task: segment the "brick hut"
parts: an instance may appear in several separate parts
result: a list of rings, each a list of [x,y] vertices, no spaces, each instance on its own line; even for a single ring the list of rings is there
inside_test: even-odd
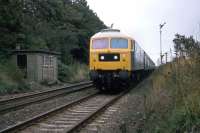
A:
[[[50,82],[55,82],[57,81],[58,69],[58,59],[57,59],[60,54],[60,53],[50,51],[42,50],[13,50],[12,53],[13,60],[18,67],[24,72],[24,77],[30,81],[41,82],[45,81]]]

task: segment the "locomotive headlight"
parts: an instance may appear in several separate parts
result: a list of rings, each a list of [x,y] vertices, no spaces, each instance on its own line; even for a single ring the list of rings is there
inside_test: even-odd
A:
[[[100,59],[103,60],[106,58],[104,56],[100,56]]]
[[[118,56],[115,55],[114,58],[116,61],[118,58]]]

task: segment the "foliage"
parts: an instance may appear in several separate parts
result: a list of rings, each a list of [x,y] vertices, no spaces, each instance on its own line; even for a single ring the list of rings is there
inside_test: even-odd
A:
[[[55,50],[62,53],[61,59],[63,63],[68,64],[72,63],[74,59],[75,59],[81,62],[87,62],[89,37],[101,29],[106,27],[103,23],[89,7],[85,0],[22,0],[1,0],[0,3],[0,51],[3,51],[15,48],[18,44],[24,49],[44,49]]]
[[[9,49],[14,48],[16,43],[17,43],[17,37],[18,35],[21,31],[22,26],[20,21],[21,21],[22,16],[22,12],[23,8],[22,5],[22,1],[16,0],[1,0],[0,3],[0,37],[1,35],[0,42],[0,49],[1,51],[7,49],[7,48]]]
[[[183,35],[176,34],[175,37],[175,39],[173,41],[175,45],[174,46],[176,52],[179,56],[184,57],[182,56],[192,57],[197,56],[194,54],[198,54],[196,55],[200,56],[200,42],[195,41],[192,36],[188,37],[186,37]]]
[[[155,71],[151,78],[152,78],[152,88],[146,97],[145,107],[146,109],[146,113],[148,117],[145,124],[144,132],[158,132],[163,133],[184,132],[188,133],[189,132],[199,132],[200,130],[199,123],[200,125],[200,82],[199,84],[200,78],[200,69],[199,71],[200,63],[200,57],[198,49],[199,49],[199,42],[195,42],[193,38],[191,37],[188,38],[183,36],[176,36],[174,40],[176,50],[181,53],[175,61],[160,67],[159,69]],[[181,58],[185,56],[188,58]]]
[[[63,82],[75,82],[89,79],[88,75],[89,71],[87,66],[85,64],[81,64],[77,62],[74,62],[74,63],[70,65],[66,65],[60,62],[59,65],[58,69],[59,75],[58,79]]]
[[[104,24],[98,17],[89,7],[86,0],[0,0],[0,68],[0,92],[19,90],[24,84],[23,76],[20,71],[15,68],[10,67],[15,65],[8,65],[9,55],[10,55],[9,51],[15,49],[17,45],[17,47],[21,47],[21,49],[29,49],[33,50],[44,49],[56,51],[61,53],[61,61],[59,69],[59,79],[63,81],[79,79],[83,79],[83,74],[86,78],[87,69],[86,66],[79,63],[73,63],[76,62],[87,63],[88,59],[88,50],[89,38],[95,33],[101,29],[105,28]],[[76,72],[79,77],[78,77],[72,72]],[[7,69],[6,66],[9,66]]]
[[[15,65],[14,65],[10,62],[3,62],[5,63],[0,63],[0,74],[1,72],[0,77],[0,94],[7,93],[13,93],[25,91],[29,89],[30,89],[29,85],[25,83],[24,78],[23,80],[23,75],[20,70],[15,67]]]

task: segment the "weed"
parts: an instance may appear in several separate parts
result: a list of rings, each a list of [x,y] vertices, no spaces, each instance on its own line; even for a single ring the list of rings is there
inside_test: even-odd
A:
[[[26,83],[24,79],[23,80],[23,75],[21,71],[16,67],[15,66],[12,62],[8,61],[6,62],[4,62],[0,64],[0,94],[10,93],[14,93],[23,92],[31,88],[28,86],[30,85],[26,84]]]
[[[145,130],[147,130],[150,132],[164,132],[168,133],[173,132],[191,132],[195,130],[197,126],[200,122],[200,74],[199,66],[200,68],[200,63],[198,58],[182,59],[180,58],[173,62],[160,67],[159,69],[155,71],[151,77],[152,83],[152,88],[149,93],[146,94],[145,107],[146,114],[148,115],[148,119],[146,122]]]
[[[59,63],[58,71],[59,71],[58,79],[63,82],[72,82],[85,80],[89,79],[88,74],[89,73],[88,66],[84,64],[81,64],[76,62],[72,64],[67,66],[68,65],[65,65],[61,63]]]

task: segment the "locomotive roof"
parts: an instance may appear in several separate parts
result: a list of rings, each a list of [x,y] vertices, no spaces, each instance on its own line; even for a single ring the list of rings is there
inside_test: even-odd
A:
[[[118,37],[127,38],[131,38],[131,37],[127,35],[120,32],[120,30],[114,29],[106,29],[102,30],[91,37],[93,38],[97,38],[112,37]]]

